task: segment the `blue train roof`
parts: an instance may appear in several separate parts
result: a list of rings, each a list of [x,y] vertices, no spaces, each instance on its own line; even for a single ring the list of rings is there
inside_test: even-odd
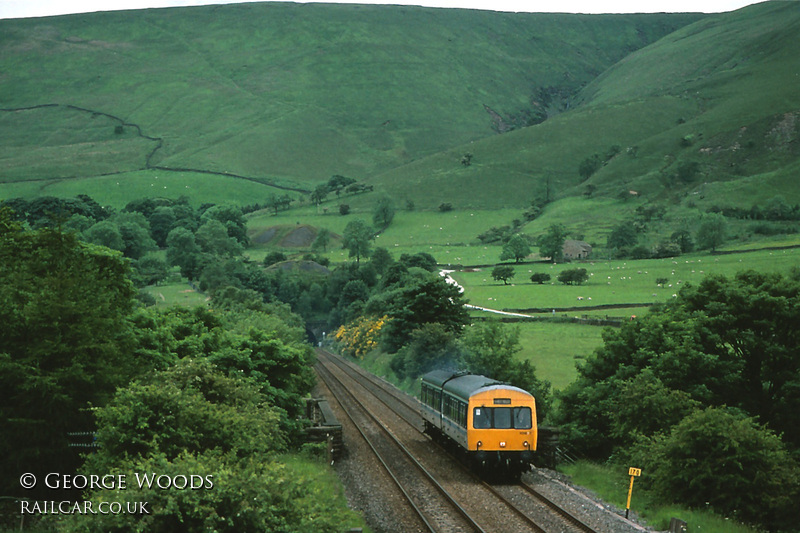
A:
[[[422,380],[438,388],[442,388],[446,391],[460,398],[467,400],[479,390],[489,388],[499,388],[516,390],[527,393],[526,391],[484,376],[465,372],[458,372],[437,370],[424,375]]]

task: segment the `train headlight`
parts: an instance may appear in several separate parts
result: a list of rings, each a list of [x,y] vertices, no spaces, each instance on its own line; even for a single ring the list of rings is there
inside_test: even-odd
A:
[[[505,441],[501,441],[499,444],[501,448],[504,448],[506,446],[506,442]]]
[[[530,446],[528,441],[524,441],[523,444],[524,448],[529,449],[529,445]]]
[[[480,448],[482,445],[482,441],[479,440],[477,443],[477,448]]]

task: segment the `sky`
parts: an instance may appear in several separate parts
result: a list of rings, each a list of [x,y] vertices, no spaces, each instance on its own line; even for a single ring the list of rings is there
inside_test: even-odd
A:
[[[356,0],[345,3],[369,4],[420,5],[431,7],[460,8],[515,12],[616,13],[672,12],[704,12],[709,13],[735,10],[750,4],[757,3],[757,0]],[[252,0],[68,0],[0,0],[0,18],[36,17],[100,11],[215,4],[239,3]]]

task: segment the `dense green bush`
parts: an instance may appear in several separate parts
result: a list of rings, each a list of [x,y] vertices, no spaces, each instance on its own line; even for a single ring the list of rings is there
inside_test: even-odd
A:
[[[160,454],[121,464],[113,472],[125,475],[128,483],[126,490],[105,490],[89,495],[94,509],[99,509],[100,502],[117,502],[124,509],[133,502],[147,502],[147,513],[130,513],[64,516],[57,525],[60,531],[98,533],[110,531],[161,533],[181,532],[196,533],[212,531],[223,532],[262,531],[339,533],[349,528],[348,517],[328,499],[315,497],[316,488],[308,476],[298,476],[288,467],[271,459],[256,455],[239,459],[230,454],[208,452],[195,455],[184,453],[171,460]],[[162,476],[162,486],[168,478],[184,483],[183,476],[203,485],[201,489],[160,488],[156,483],[140,488],[136,480],[137,476]]]
[[[239,378],[228,377],[204,358],[196,359],[185,358],[165,370],[141,379],[118,391],[110,403],[97,411],[97,441],[100,446],[97,452],[89,456],[85,467],[88,472],[104,471],[106,467],[118,464],[120,460],[143,458],[161,454],[169,461],[184,453],[195,454],[215,450],[241,457],[283,450],[286,446],[286,434],[279,428],[279,414],[265,403],[266,398],[258,391],[258,387]]]
[[[723,408],[710,408],[693,413],[674,426],[668,434],[639,447],[633,460],[647,470],[654,491],[664,502],[675,502],[698,508],[709,506],[719,513],[749,523],[753,523],[775,529],[796,527],[796,502],[800,492],[800,468],[777,435],[754,420]]]

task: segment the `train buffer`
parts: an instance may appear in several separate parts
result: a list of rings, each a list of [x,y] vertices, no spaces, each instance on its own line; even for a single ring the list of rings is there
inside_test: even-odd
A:
[[[310,442],[327,442],[328,455],[331,463],[340,457],[343,449],[342,426],[334,414],[327,400],[314,398],[310,398],[306,400],[306,416],[313,424],[306,429],[307,440]]]

